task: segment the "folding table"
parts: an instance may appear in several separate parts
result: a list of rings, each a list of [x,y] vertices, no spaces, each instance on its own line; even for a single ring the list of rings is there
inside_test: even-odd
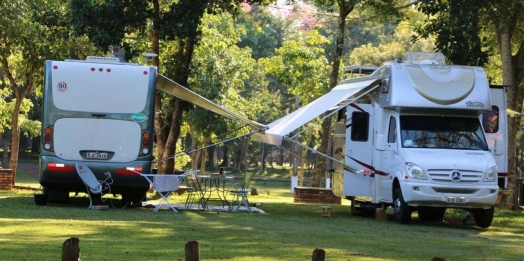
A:
[[[180,185],[181,181],[183,181],[187,174],[174,175],[170,174],[139,174],[142,176],[150,183],[154,190],[158,192],[162,199],[159,204],[155,207],[154,212],[156,212],[164,205],[168,205],[174,212],[178,212],[174,206],[168,200],[168,198],[173,192],[178,190]]]

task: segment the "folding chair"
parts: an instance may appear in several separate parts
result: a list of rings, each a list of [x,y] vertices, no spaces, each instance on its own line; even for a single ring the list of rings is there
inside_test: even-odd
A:
[[[90,202],[88,209],[90,209],[93,207],[93,203],[92,194],[100,194],[100,198],[102,198],[104,190],[108,192],[106,194],[111,192],[110,186],[113,182],[110,172],[105,172],[106,179],[102,181],[98,180],[94,174],[85,163],[77,162],[75,168],[76,166],[77,173],[83,182],[86,187],[87,192]]]
[[[190,177],[187,181],[188,187],[190,188],[186,202],[186,208],[191,208],[192,205],[195,200],[199,201],[198,202],[198,206],[202,206],[203,210],[207,208],[207,201],[205,197],[206,191],[203,187],[201,182],[197,176],[196,174],[200,171],[198,170],[193,170],[195,171],[188,172],[189,177]]]
[[[157,205],[154,210],[155,213],[164,205],[168,205],[174,212],[178,212],[174,206],[169,202],[168,197],[174,192],[178,190],[181,182],[186,176],[186,174],[175,175],[169,174],[139,174],[144,177],[145,177],[152,186],[154,190],[158,192],[161,197],[161,201]]]
[[[233,203],[238,201],[238,205],[236,206],[237,210],[242,206],[245,206],[249,212],[251,211],[247,197],[251,190],[249,187],[251,181],[253,176],[255,173],[259,174],[262,169],[260,167],[259,171],[255,170],[251,172],[246,172],[244,176],[243,180],[241,184],[234,184],[234,189],[229,193],[233,194],[233,199],[230,205],[230,210],[231,212],[234,208]]]

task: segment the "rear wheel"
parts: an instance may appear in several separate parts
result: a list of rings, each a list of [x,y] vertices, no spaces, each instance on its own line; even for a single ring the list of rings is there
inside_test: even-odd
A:
[[[48,195],[48,200],[49,202],[58,203],[68,203],[69,201],[69,191],[65,190],[62,190],[54,188],[43,187],[43,194],[44,194]]]
[[[410,206],[404,201],[401,189],[400,188],[396,188],[394,192],[394,199],[393,203],[394,215],[396,221],[402,224],[406,224],[410,223],[411,219],[411,215],[412,211]]]
[[[446,208],[438,207],[419,207],[418,210],[418,215],[420,220],[427,221],[442,221],[446,210]]]
[[[472,211],[473,215],[474,215],[475,223],[478,227],[484,228],[488,228],[491,224],[493,219],[494,213],[494,207],[492,207],[488,209],[476,209]]]

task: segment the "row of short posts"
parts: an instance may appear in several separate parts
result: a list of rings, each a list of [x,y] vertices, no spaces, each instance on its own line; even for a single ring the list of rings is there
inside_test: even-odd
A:
[[[62,252],[62,261],[80,261],[80,253],[79,238],[73,237],[68,239],[63,243]],[[188,241],[185,246],[185,261],[200,261],[200,249],[198,241]],[[325,251],[322,249],[314,249],[312,256],[312,261],[325,261]]]

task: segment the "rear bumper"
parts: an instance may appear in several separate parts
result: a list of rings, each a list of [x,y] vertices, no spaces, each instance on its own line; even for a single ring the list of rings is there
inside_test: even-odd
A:
[[[499,188],[497,184],[490,185],[460,186],[447,186],[449,187],[434,184],[410,182],[408,183],[401,184],[402,192],[405,201],[408,205],[415,206],[430,206],[439,207],[462,208],[488,208],[495,205]],[[447,203],[447,197],[465,197],[465,203]],[[454,191],[452,192],[436,192],[438,191]],[[462,189],[464,192],[460,193]]]
[[[149,173],[151,166],[151,161],[137,161],[125,163],[91,162],[83,161],[91,170],[99,180],[105,180],[105,172],[110,172],[114,182],[111,186],[111,191],[116,194],[120,194],[124,192],[133,191],[147,191],[149,188],[149,183],[144,178],[137,174],[126,170],[128,168],[141,168],[143,173]],[[51,156],[41,156],[39,163],[39,181],[42,186],[47,189],[57,189],[65,191],[76,192],[85,190],[85,187],[78,175],[75,168],[76,161],[71,161],[63,160],[57,157]]]

